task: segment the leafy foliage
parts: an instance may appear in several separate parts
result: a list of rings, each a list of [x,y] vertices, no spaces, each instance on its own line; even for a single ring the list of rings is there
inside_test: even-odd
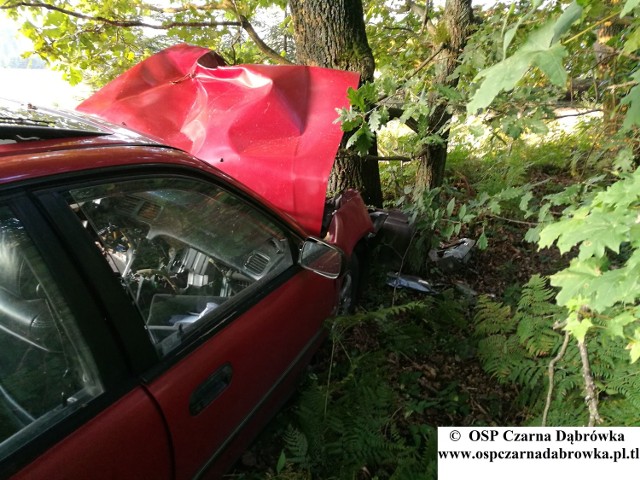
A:
[[[618,163],[615,167],[621,169],[614,172],[617,178],[602,176],[569,187],[559,196],[549,198],[539,211],[538,219],[542,225],[528,235],[528,239],[537,239],[541,249],[556,244],[562,254],[577,249],[577,255],[568,267],[552,276],[551,284],[561,288],[556,298],[559,304],[567,307],[566,328],[581,342],[596,323],[595,316],[600,315],[607,319],[607,333],[626,339],[632,362],[640,358],[640,326],[636,321],[637,300],[640,296],[640,289],[637,283],[638,271],[637,216],[635,211],[640,205],[636,194],[638,174],[629,163],[622,165]],[[627,1],[621,11],[612,10],[612,5],[593,0],[570,4],[557,18],[550,19],[543,27],[530,33],[515,53],[496,64],[480,72],[476,78],[482,81],[468,104],[468,110],[472,112],[488,106],[502,90],[511,90],[521,81],[531,66],[537,66],[556,84],[564,83],[566,72],[560,60],[566,53],[565,45],[591,31],[597,36],[596,55],[604,56],[602,62],[609,62],[608,56],[618,48],[622,52],[631,48],[630,38],[635,38],[640,21],[635,14],[637,5],[634,0]],[[625,118],[618,136],[619,143],[637,143],[629,130],[637,123],[637,73],[634,66],[622,62],[617,66],[631,81],[632,86],[622,98],[620,104],[627,106]],[[615,31],[605,32],[598,26],[619,15],[629,15],[631,36],[626,38]],[[579,19],[589,26],[562,45],[560,39]],[[551,213],[552,206],[566,205],[561,219],[555,219]],[[511,28],[504,35],[505,52],[513,37]],[[628,254],[620,255],[623,247],[628,250]],[[610,95],[608,101],[616,100]],[[543,64],[538,60],[544,56]]]
[[[405,403],[402,397],[391,384],[379,380],[387,369],[386,349],[406,344],[405,329],[398,317],[423,312],[426,304],[416,302],[391,307],[373,312],[338,318],[332,326],[333,348],[344,348],[342,341],[347,331],[365,325],[375,328],[383,328],[389,336],[384,338],[389,346],[379,351],[351,352],[344,357],[345,363],[331,359],[334,364],[333,375],[324,385],[316,376],[310,377],[295,408],[295,425],[289,424],[284,431],[282,439],[284,464],[279,471],[290,475],[295,471],[307,472],[322,478],[345,478],[353,476],[364,468],[382,473],[385,478],[424,478],[424,472],[435,472],[434,467],[429,465],[434,459],[425,457],[426,445],[434,441],[433,431],[416,429],[414,437],[407,438],[406,433],[401,431],[393,412]],[[382,327],[392,322],[397,328]]]
[[[66,79],[73,85],[83,81],[99,87],[150,55],[171,45],[184,42],[206,46],[220,52],[229,61],[234,63],[255,62],[259,57],[255,44],[245,41],[249,38],[242,28],[243,19],[249,21],[258,11],[260,19],[274,14],[266,8],[275,5],[283,8],[283,1],[262,1],[242,2],[241,7],[232,2],[217,2],[200,5],[180,0],[160,7],[152,2],[117,0],[107,0],[99,3],[83,0],[71,3],[57,0],[45,3],[28,4],[9,0],[1,6],[13,19],[23,21],[22,33],[33,42],[34,52],[55,68],[63,71]],[[259,19],[256,24],[272,42],[274,48],[283,50],[280,40],[285,36],[286,24],[275,21],[271,26],[261,25]],[[282,51],[285,56],[291,52]]]
[[[479,337],[478,354],[486,371],[503,383],[516,385],[519,392],[519,402],[527,416],[527,423],[534,425],[539,423],[545,405],[548,386],[548,364],[559,352],[562,342],[562,333],[557,329],[564,316],[564,310],[552,301],[555,293],[541,276],[534,276],[524,288],[515,312],[508,307],[486,297],[479,300],[475,317],[475,334]],[[591,335],[586,339],[593,372],[600,391],[600,409],[607,425],[638,425],[637,407],[640,400],[639,379],[635,368],[629,364],[624,348],[624,343],[617,339]],[[564,355],[555,366],[553,397],[549,414],[550,425],[584,425],[588,414],[583,397],[583,383],[579,353],[574,344],[570,344]]]
[[[640,356],[638,341],[640,333],[637,317],[637,301],[640,296],[637,280],[638,258],[637,210],[640,206],[637,189],[640,178],[640,170],[629,173],[620,173],[618,181],[608,186],[595,186],[589,194],[584,196],[582,202],[572,204],[564,209],[562,218],[545,226],[540,232],[539,245],[544,248],[555,243],[562,253],[575,248],[578,254],[568,267],[551,277],[552,284],[560,288],[557,298],[558,304],[568,307],[567,327],[577,338],[582,339],[594,324],[593,319],[594,315],[603,315],[607,320],[607,332],[611,335],[627,339],[633,362]]]
[[[562,87],[568,78],[562,62],[567,53],[566,48],[559,43],[559,39],[580,16],[583,10],[575,1],[561,14],[559,18],[550,20],[543,26],[531,33],[522,46],[512,55],[479,73],[475,80],[483,79],[480,85],[467,105],[468,112],[476,112],[480,109],[486,108],[500,91],[510,91],[531,67],[537,67],[544,72],[552,83]],[[521,21],[517,25],[505,33],[504,48],[505,52]]]

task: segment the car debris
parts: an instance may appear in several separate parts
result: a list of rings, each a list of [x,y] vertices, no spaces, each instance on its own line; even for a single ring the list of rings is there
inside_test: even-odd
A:
[[[406,288],[433,295],[440,293],[433,288],[429,282],[415,275],[403,274],[396,272],[389,272],[387,275],[386,285],[396,288]]]
[[[458,270],[471,259],[471,252],[476,243],[474,240],[467,238],[461,238],[461,239],[440,249],[433,249],[429,251],[428,258],[430,262],[436,265],[436,267],[444,273],[452,273]]]

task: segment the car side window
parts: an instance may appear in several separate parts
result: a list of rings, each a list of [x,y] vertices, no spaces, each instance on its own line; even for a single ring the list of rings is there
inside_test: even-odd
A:
[[[160,354],[165,354],[181,344],[193,328],[215,318],[218,307],[238,295],[248,296],[267,281],[291,266],[293,262],[290,243],[283,229],[247,202],[224,189],[203,181],[178,178],[153,178],[111,183],[71,190],[69,201],[73,209],[89,230],[123,287],[133,300],[145,322],[150,337]]]
[[[16,215],[7,206],[0,206],[0,460],[10,454],[32,438],[50,427],[104,391],[90,352],[79,332],[76,321],[62,297],[43,261]]]

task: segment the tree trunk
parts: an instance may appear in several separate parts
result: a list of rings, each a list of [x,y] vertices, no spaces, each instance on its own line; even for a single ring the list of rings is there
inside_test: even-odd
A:
[[[361,83],[372,81],[375,67],[373,55],[366,36],[362,0],[291,0],[289,3],[294,29],[295,46],[298,63],[359,72],[361,76]],[[382,196],[377,159],[363,159],[356,155],[339,155],[334,165],[328,187],[330,192],[339,192],[347,188],[358,188],[367,204],[382,206]]]
[[[620,34],[624,27],[619,18],[615,18],[610,21],[604,22],[596,31],[596,40],[593,45],[597,68],[596,69],[597,84],[616,84],[614,79],[619,56],[618,51],[606,43],[613,37]],[[604,89],[601,94],[603,110],[604,135],[608,136],[613,136],[619,131],[623,123],[624,117],[619,107],[619,93],[615,89]],[[610,3],[609,7],[614,7]]]
[[[443,183],[446,160],[449,134],[449,122],[452,116],[445,99],[433,92],[429,100],[431,111],[429,118],[427,136],[436,135],[440,141],[429,143],[418,157],[418,168],[416,178],[416,186],[418,192],[439,186]],[[436,59],[436,75],[434,79],[434,84],[455,88],[459,79],[451,77],[458,63],[458,59],[466,44],[473,18],[471,0],[446,0],[444,13],[441,21],[445,24],[448,35],[446,44],[433,47],[441,50]]]

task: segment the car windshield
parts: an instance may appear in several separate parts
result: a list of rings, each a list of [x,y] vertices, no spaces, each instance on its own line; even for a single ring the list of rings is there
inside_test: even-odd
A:
[[[17,102],[6,100],[0,98],[0,143],[14,143],[35,140],[83,136],[105,135],[110,133],[100,128],[94,123],[70,113],[65,114],[44,108],[21,104]]]

